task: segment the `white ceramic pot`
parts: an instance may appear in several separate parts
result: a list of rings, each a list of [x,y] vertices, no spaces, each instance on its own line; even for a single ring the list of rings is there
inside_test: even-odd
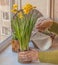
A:
[[[34,36],[33,35],[31,39],[37,47],[42,51],[48,50],[51,46],[52,44],[52,39],[50,38],[51,37],[44,34],[37,32]]]

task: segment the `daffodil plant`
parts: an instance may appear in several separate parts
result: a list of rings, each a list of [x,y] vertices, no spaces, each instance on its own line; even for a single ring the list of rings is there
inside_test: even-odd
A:
[[[18,10],[18,5],[16,4],[14,4],[12,10],[11,10],[14,15],[11,22],[13,33],[18,40],[19,42],[20,51],[30,50],[29,49],[29,44],[32,31],[35,24],[38,18],[38,11],[37,13],[35,7],[30,4],[26,4],[21,10]]]

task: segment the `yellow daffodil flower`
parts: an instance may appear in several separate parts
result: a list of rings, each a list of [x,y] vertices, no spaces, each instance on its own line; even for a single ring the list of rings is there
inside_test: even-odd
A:
[[[14,4],[13,7],[13,9],[17,10],[18,9],[18,5],[16,4]]]
[[[10,11],[15,14],[17,13],[17,10],[13,9]]]
[[[14,4],[11,11],[12,13],[16,14],[18,10],[18,5],[16,4]]]
[[[23,18],[22,12],[20,12],[19,11],[18,16],[20,19]]]
[[[24,14],[28,14],[34,7],[30,4],[26,4],[23,8]]]

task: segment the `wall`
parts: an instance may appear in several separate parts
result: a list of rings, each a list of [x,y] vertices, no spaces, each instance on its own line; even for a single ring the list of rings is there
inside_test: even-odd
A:
[[[51,4],[52,2],[51,7],[51,17],[54,21],[58,22],[58,0],[51,0]]]
[[[58,0],[55,0],[54,9],[54,20],[57,21],[58,21]]]

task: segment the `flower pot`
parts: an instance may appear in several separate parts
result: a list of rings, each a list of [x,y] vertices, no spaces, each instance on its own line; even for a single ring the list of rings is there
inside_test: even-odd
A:
[[[29,63],[35,61],[39,60],[38,59],[38,51],[35,49],[31,49],[27,51],[18,52],[18,61],[22,63]]]
[[[14,52],[18,52],[19,50],[19,44],[18,40],[12,40],[12,51]]]

